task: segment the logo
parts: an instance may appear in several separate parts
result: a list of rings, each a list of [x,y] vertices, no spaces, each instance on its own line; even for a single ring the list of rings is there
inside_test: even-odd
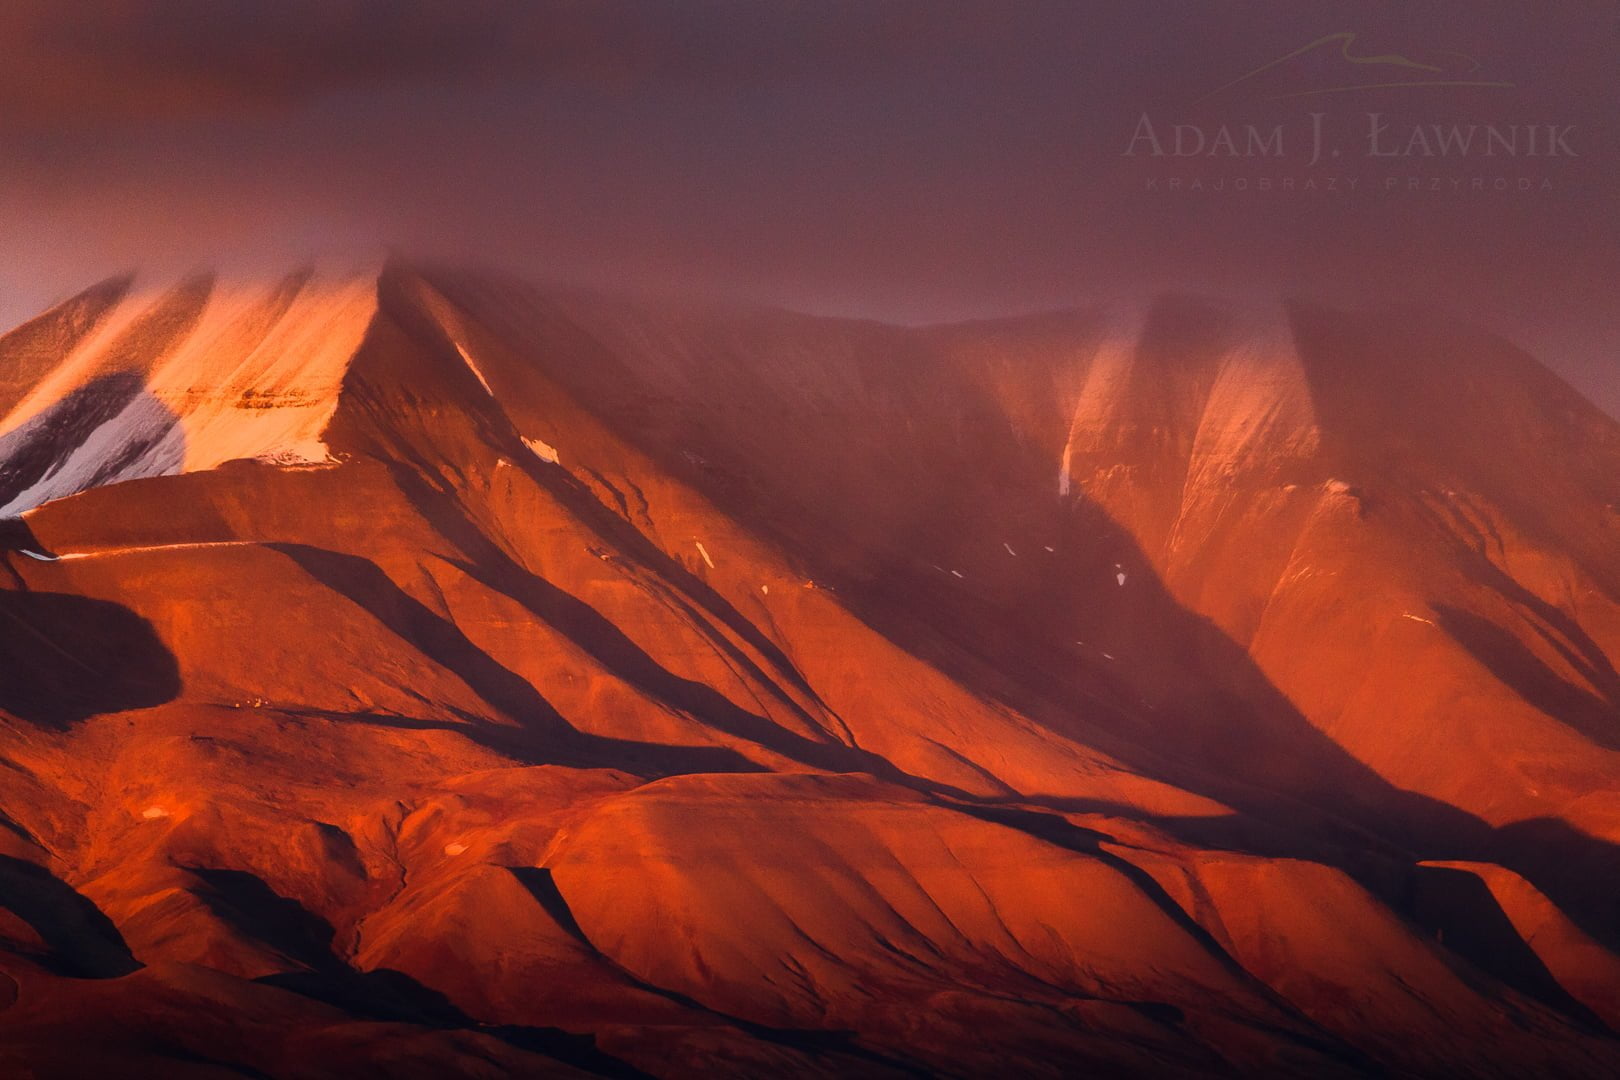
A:
[[[1473,56],[1448,50],[1437,51],[1424,63],[1400,54],[1358,55],[1352,51],[1359,35],[1346,30],[1322,37],[1266,63],[1213,90],[1193,103],[1197,106],[1229,92],[1263,83],[1267,76],[1283,75],[1291,68],[1302,75],[1303,87],[1272,89],[1270,96],[1276,100],[1404,88],[1464,87],[1509,89],[1515,83],[1477,77],[1484,65]]]
[[[1148,191],[1539,191],[1553,189],[1550,160],[1578,156],[1573,123],[1494,119],[1480,111],[1510,104],[1515,82],[1490,71],[1484,61],[1466,53],[1443,49],[1384,51],[1365,46],[1356,32],[1340,31],[1323,36],[1257,65],[1185,104],[1178,116],[1142,110],[1124,142],[1122,156],[1176,165],[1180,172],[1147,177]],[[1468,111],[1471,115],[1423,115],[1437,106]],[[1478,171],[1446,167],[1464,159],[1480,159]],[[1374,98],[1359,109],[1335,104],[1356,97]],[[1264,168],[1247,176],[1233,172],[1247,162]],[[1302,102],[1298,114],[1277,103]],[[1245,118],[1243,113],[1265,115],[1264,123]],[[1360,165],[1329,176],[1353,161]]]

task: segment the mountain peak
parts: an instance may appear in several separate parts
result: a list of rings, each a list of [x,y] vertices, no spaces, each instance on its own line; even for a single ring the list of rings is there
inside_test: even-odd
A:
[[[0,339],[0,363],[13,376],[0,401],[0,514],[15,515],[52,499],[119,480],[213,468],[226,461],[247,458],[316,463],[327,458],[321,435],[335,408],[348,365],[376,311],[376,277],[368,274],[325,275],[307,267],[271,281],[240,281],[200,273],[158,288],[121,279],[98,284]]]
[[[742,378],[787,409],[838,407],[951,413],[965,400],[994,399],[1012,424],[1049,447],[1054,488],[1066,490],[1089,459],[1114,461],[1127,445],[1154,458],[1140,467],[1185,476],[1281,475],[1306,457],[1364,477],[1413,438],[1432,447],[1416,457],[1447,476],[1480,472],[1470,432],[1490,424],[1529,454],[1541,438],[1567,439],[1570,420],[1584,442],[1620,446],[1614,425],[1533,360],[1492,336],[1429,313],[1352,312],[1292,299],[1268,309],[1168,294],[1129,311],[1110,308],[918,328],[685,301],[635,300],[581,289],[532,287],[505,274],[423,265],[393,254],[359,264],[307,266],[279,276],[200,273],[155,285],[127,275],[99,283],[0,338],[0,514],[14,515],[89,487],[151,475],[205,470],[237,458],[312,465],[329,459],[325,438],[357,353],[382,314],[404,336],[429,347],[415,359],[373,357],[366,376],[404,395],[445,394],[474,409],[493,391],[476,351],[561,357],[602,350],[646,362],[619,380],[677,401],[704,383],[715,396]],[[1429,418],[1442,400],[1455,404],[1442,425]],[[590,371],[558,371],[558,378],[591,380]],[[1163,531],[1180,511],[1165,505]]]

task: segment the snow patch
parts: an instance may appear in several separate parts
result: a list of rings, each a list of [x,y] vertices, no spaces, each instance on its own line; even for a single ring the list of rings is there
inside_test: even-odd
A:
[[[456,343],[456,350],[465,364],[478,380],[487,394],[491,397],[495,396],[489,382],[470,354],[460,343]]]
[[[253,460],[259,463],[286,468],[301,468],[324,467],[336,465],[337,461],[331,455],[327,446],[318,439],[309,439],[290,445],[277,448],[255,456]]]
[[[70,561],[126,554],[162,551],[189,550],[249,546],[259,545],[259,540],[229,540],[227,541],[210,541],[182,542],[152,545],[135,545],[123,547],[112,547],[90,552],[66,553],[54,557],[53,561]]]
[[[709,553],[701,541],[694,541],[696,548],[706,564],[711,569],[715,568],[715,564]]]
[[[458,856],[466,852],[468,849],[467,845],[457,842],[453,842],[445,846],[443,850],[447,856]]]
[[[557,448],[540,439],[523,436],[522,441],[538,458],[552,464],[560,464],[560,456]]]
[[[169,817],[171,812],[160,806],[154,805],[148,807],[140,813],[141,818],[145,820],[157,820]]]
[[[1003,541],[1003,546],[1009,555],[1016,557],[1018,553],[1007,543]]]
[[[186,456],[186,437],[175,414],[131,378],[119,378],[37,415],[0,438],[0,463],[10,464],[37,458],[45,459],[33,482],[22,488],[0,510],[0,517],[13,517],[55,499],[63,498],[91,488],[144,476],[166,475],[181,472]],[[81,424],[95,424],[86,435],[74,430]]]

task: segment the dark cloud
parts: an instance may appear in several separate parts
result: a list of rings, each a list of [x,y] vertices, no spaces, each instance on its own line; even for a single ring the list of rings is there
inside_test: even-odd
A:
[[[737,85],[807,73],[844,73],[881,67],[908,53],[939,59],[952,47],[1008,23],[989,9],[907,0],[873,4],[834,0],[803,4],[781,0],[690,0],[678,5],[637,0],[73,0],[12,0],[0,10],[0,39],[8,43],[9,64],[0,72],[1,114],[13,123],[98,123],[303,103],[349,88],[394,84],[448,84],[460,81],[573,82],[623,88],[660,80],[705,80],[711,85]]]
[[[0,99],[11,122],[100,124],[144,116],[167,116],[300,103],[336,90],[377,83],[442,80],[570,66],[578,56],[610,57],[613,47],[593,37],[607,29],[585,4],[544,4],[513,0],[210,0],[74,0],[10,0],[0,11],[0,39],[8,42],[8,64],[0,72]]]
[[[1268,3],[901,0],[694,0],[678,3],[403,0],[14,0],[0,7],[0,38],[14,62],[0,70],[0,251],[0,313],[14,317],[81,282],[130,265],[166,269],[221,262],[273,268],[320,250],[383,246],[513,266],[540,275],[743,295],[814,309],[913,319],[973,316],[1171,287],[1248,296],[1298,292],[1354,300],[1395,296],[1453,307],[1517,335],[1620,406],[1612,365],[1620,314],[1606,296],[1618,270],[1612,81],[1620,37],[1601,5],[1291,0]],[[1143,110],[1167,123],[1296,124],[1319,107],[1347,126],[1368,109],[1399,123],[1573,124],[1579,157],[1560,160],[1265,165],[1251,161],[1148,162],[1121,154]],[[1440,87],[1279,101],[1277,97],[1345,73],[1331,49],[1210,99],[1208,93],[1312,40],[1353,31],[1355,56],[1396,54],[1460,71],[1467,56],[1502,87]],[[1551,191],[1463,194],[1153,195],[1144,181],[1175,171],[1209,180],[1357,172],[1371,185],[1392,176],[1550,178]]]

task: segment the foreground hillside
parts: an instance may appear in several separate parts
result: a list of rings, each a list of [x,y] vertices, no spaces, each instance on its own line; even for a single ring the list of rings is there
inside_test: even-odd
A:
[[[38,1077],[763,1076],[1613,1076],[1620,1066],[1620,482],[1620,428],[1508,343],[1419,311],[1344,312],[1296,302],[1253,313],[1193,300],[929,329],[637,301],[397,264],[372,277],[227,287],[202,277],[157,292],[106,282],[0,338],[0,657],[0,1067]]]

